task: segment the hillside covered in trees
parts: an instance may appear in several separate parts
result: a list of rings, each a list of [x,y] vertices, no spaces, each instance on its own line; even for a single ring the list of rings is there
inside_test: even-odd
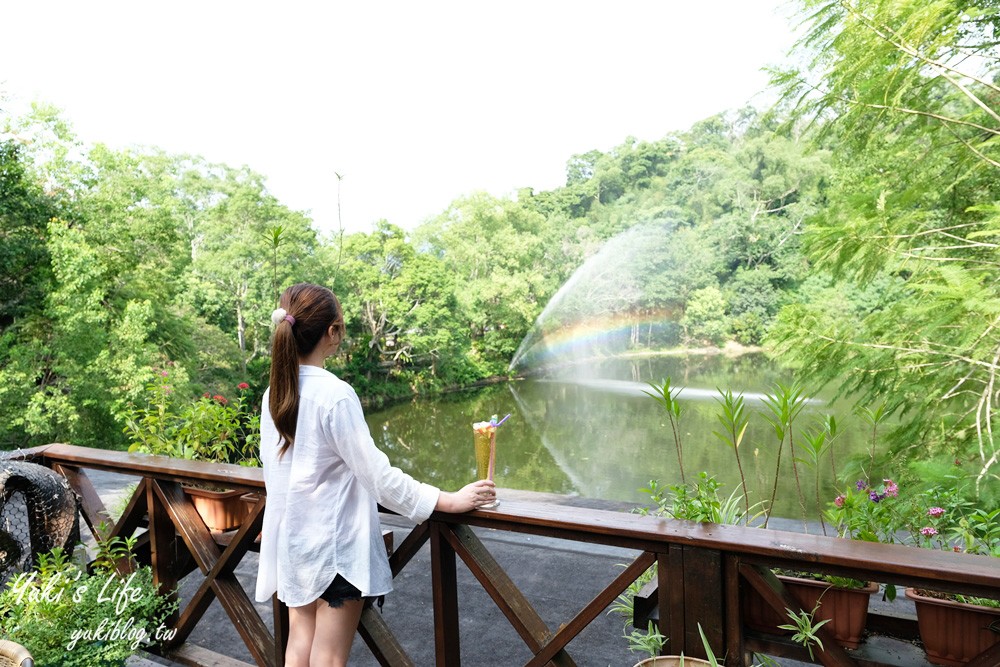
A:
[[[349,338],[336,370],[372,402],[467,385],[506,373],[512,356],[549,299],[583,262],[617,235],[642,226],[656,225],[669,239],[642,260],[630,307],[669,314],[676,325],[660,338],[635,344],[657,348],[718,345],[728,341],[767,345],[809,383],[838,382],[870,405],[883,402],[903,418],[891,454],[976,459],[981,483],[994,478],[1000,452],[993,435],[1000,344],[998,275],[1000,95],[996,3],[871,1],[858,3],[802,1],[808,29],[799,49],[803,68],[773,73],[784,102],[765,114],[750,108],[723,113],[652,142],[627,138],[615,148],[568,157],[565,186],[549,191],[523,190],[509,199],[472,192],[410,232],[383,220],[370,232],[322,237],[307,217],[281,204],[256,172],[151,149],[118,150],[80,144],[58,112],[40,105],[27,117],[0,117],[0,444],[8,448],[58,440],[97,446],[121,446],[124,411],[168,368],[177,397],[224,392],[246,380],[257,393],[266,385],[270,312],[281,289],[293,282],[312,281],[331,286],[345,305]]]
[[[260,391],[266,381],[270,313],[282,288],[303,279],[329,285],[340,295],[347,314],[349,338],[339,371],[372,400],[465,385],[506,372],[513,353],[550,297],[585,258],[616,234],[648,222],[666,222],[673,231],[668,256],[653,257],[639,305],[689,316],[672,345],[718,344],[730,339],[759,344],[773,316],[807,273],[797,240],[825,172],[823,155],[780,133],[752,111],[715,117],[653,143],[629,140],[605,154],[595,151],[569,159],[566,187],[546,192],[521,191],[515,201],[473,192],[408,234],[385,220],[369,233],[320,238],[307,218],[275,201],[258,173],[151,150],[116,151],[78,145],[57,112],[39,106],[31,117],[13,119],[1,152],[6,271],[0,315],[3,331],[0,401],[6,446],[61,439],[90,444],[117,445],[122,407],[140,398],[159,371],[169,367],[178,394],[218,393],[246,379]]]

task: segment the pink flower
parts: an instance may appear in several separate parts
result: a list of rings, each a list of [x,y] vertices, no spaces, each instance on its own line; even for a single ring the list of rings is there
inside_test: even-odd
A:
[[[164,377],[168,377],[168,372],[166,371],[161,371],[161,376]]]
[[[211,398],[216,401],[224,405],[228,403],[227,399],[221,395],[215,395]]]
[[[245,382],[242,382],[238,384],[237,388],[240,390],[245,390],[249,389],[249,384]]]
[[[945,512],[944,508],[938,507],[932,507],[927,510],[927,514],[932,517],[936,518],[942,516]]]
[[[938,531],[933,527],[928,526],[923,528],[919,531],[926,537],[930,537],[938,534]]]
[[[845,496],[842,494],[837,496],[834,500],[834,504],[838,507],[843,507],[845,500]]]
[[[898,486],[895,482],[890,479],[883,479],[883,483],[885,484],[885,495],[892,497],[898,497]]]

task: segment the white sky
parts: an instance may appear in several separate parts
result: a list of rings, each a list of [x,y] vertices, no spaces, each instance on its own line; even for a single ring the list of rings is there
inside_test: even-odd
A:
[[[213,162],[249,166],[267,177],[270,190],[287,206],[311,212],[318,230],[337,229],[337,171],[342,175],[342,216],[346,231],[368,231],[380,217],[408,229],[444,210],[453,199],[480,189],[502,196],[524,186],[544,191],[564,184],[566,161],[572,154],[612,148],[630,135],[652,141],[717,112],[742,106],[767,86],[761,66],[780,63],[792,40],[792,25],[780,0],[525,1],[399,2],[233,2],[229,0],[119,1],[100,2],[25,0],[5,3],[0,51],[0,88],[18,104],[36,100],[56,104],[85,143],[101,142],[120,148],[135,144],[200,155]]]

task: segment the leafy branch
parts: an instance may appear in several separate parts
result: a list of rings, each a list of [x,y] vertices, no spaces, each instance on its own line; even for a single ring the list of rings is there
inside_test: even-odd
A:
[[[658,402],[664,409],[668,417],[672,432],[680,471],[682,484],[686,484],[683,462],[683,450],[678,427],[682,409],[677,397],[682,389],[673,389],[669,386],[671,381],[669,377],[661,381],[660,385],[649,383],[652,390],[643,392]]]
[[[723,432],[712,431],[717,438],[733,450],[736,460],[741,480],[742,492],[745,505],[745,520],[749,523],[750,513],[748,490],[739,452],[739,447],[742,442],[749,424],[749,419],[745,412],[744,401],[742,393],[734,397],[730,388],[725,391],[719,390],[722,398],[715,398],[722,410],[717,417],[723,428]]]

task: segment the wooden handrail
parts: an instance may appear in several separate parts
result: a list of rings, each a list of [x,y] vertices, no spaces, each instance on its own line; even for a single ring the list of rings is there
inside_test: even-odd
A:
[[[671,637],[672,647],[694,657],[703,653],[695,622],[703,624],[716,654],[729,653],[731,664],[743,665],[749,648],[808,660],[805,652],[778,638],[745,632],[740,601],[750,588],[762,593],[766,602],[781,613],[785,606],[798,606],[769,571],[775,566],[996,598],[1000,598],[1000,561],[994,558],[747,527],[716,525],[502,498],[502,502],[498,508],[458,515],[435,512],[427,522],[415,528],[390,557],[393,574],[398,574],[425,544],[430,543],[438,666],[460,664],[456,571],[459,556],[496,602],[534,656],[527,665],[574,665],[565,647],[640,573],[656,562],[660,591],[667,591],[654,602],[662,629]],[[129,535],[148,524],[141,562],[152,563],[157,582],[172,588],[185,573],[200,568],[204,579],[193,602],[181,612],[177,623],[186,637],[212,599],[218,597],[259,665],[282,666],[287,613],[276,603],[274,634],[268,632],[235,578],[234,568],[252,546],[261,522],[266,497],[261,469],[53,444],[33,449],[26,456],[64,473],[83,499],[84,516],[98,539]],[[469,527],[480,527],[623,548],[638,551],[638,558],[557,631],[550,630]],[[235,535],[212,536],[179,489],[183,482],[207,482],[256,492],[260,499],[249,520]],[[119,522],[103,525],[107,514],[86,474],[87,469],[109,471],[143,478]],[[361,633],[382,665],[408,665],[410,661],[378,614],[363,615]],[[829,648],[817,658],[826,666],[884,665],[876,661],[858,661],[838,646]],[[914,622],[898,623],[903,638],[915,638]],[[825,644],[835,643],[819,628]],[[992,654],[981,656],[979,663],[986,665]]]
[[[44,460],[68,464],[86,468],[136,476],[150,476],[170,481],[210,483],[256,491],[264,489],[263,471],[259,468],[222,463],[215,463],[148,454],[96,449],[66,444],[51,444],[41,449],[40,455]]]
[[[742,526],[712,524],[524,501],[505,501],[496,509],[473,512],[461,519],[464,524],[648,551],[662,550],[666,543],[705,548],[742,556],[745,562],[834,574],[865,571],[881,582],[933,587],[940,590],[986,597],[995,596],[1000,582],[1000,561],[992,557],[917,548]],[[434,519],[455,522],[453,515],[436,514]]]

